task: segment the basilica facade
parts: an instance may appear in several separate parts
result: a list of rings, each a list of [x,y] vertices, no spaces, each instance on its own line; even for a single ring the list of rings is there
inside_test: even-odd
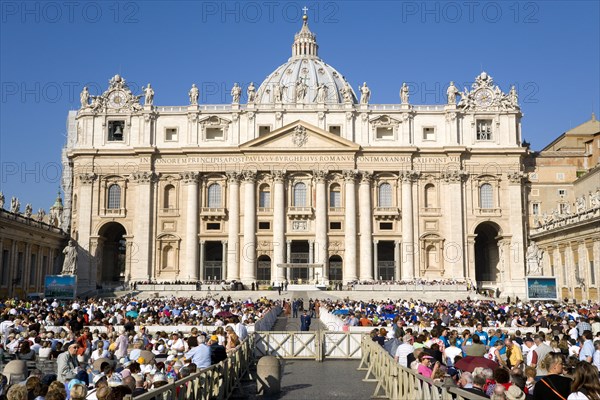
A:
[[[472,87],[460,91],[449,81],[446,105],[412,105],[408,86],[399,84],[400,96],[398,104],[372,104],[370,87],[364,82],[355,91],[343,75],[320,58],[318,45],[305,17],[301,30],[294,37],[291,57],[259,85],[233,86],[230,104],[199,104],[198,87],[191,85],[188,105],[164,106],[154,104],[154,90],[149,84],[140,96],[132,93],[123,77],[115,75],[102,95],[92,96],[83,89],[80,110],[69,115],[69,138],[65,153],[65,222],[79,247],[77,276],[81,292],[120,281],[240,281],[246,284],[257,281],[284,281],[321,283],[381,280],[459,279],[502,290],[503,294],[524,295],[526,234],[523,161],[528,149],[522,146],[521,113],[514,88],[505,94],[485,71],[475,78]]]

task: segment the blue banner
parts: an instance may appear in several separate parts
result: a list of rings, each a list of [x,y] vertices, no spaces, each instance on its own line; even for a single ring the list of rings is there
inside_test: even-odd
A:
[[[45,289],[44,294],[46,298],[53,299],[74,299],[76,296],[76,275],[51,275],[45,277]]]

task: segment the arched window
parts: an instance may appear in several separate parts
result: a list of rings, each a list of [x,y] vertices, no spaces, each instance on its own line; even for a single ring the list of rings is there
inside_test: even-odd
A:
[[[493,208],[494,204],[493,199],[493,190],[492,185],[488,183],[485,183],[480,186],[479,192],[480,208],[487,209]]]
[[[435,186],[432,184],[427,184],[425,187],[425,207],[428,208],[432,208],[436,206],[435,195]]]
[[[392,188],[391,184],[387,183],[383,183],[379,186],[378,191],[378,207],[392,207]]]
[[[330,207],[333,207],[337,208],[341,207],[341,188],[339,184],[332,184],[330,187]]]
[[[165,269],[169,268],[174,267],[174,248],[169,245],[163,248],[162,261],[162,268]]]
[[[307,193],[306,186],[303,182],[299,182],[294,185],[293,190],[293,205],[296,207],[306,207],[307,201]]]
[[[220,208],[222,204],[221,186],[217,183],[212,183],[208,188],[208,202],[207,206],[210,208]]]
[[[107,209],[120,209],[121,191],[121,187],[117,184],[113,184],[109,186],[108,190],[108,194]]]
[[[176,208],[175,189],[176,188],[172,185],[170,184],[164,187],[164,209],[172,209]]]
[[[270,202],[271,197],[270,186],[266,184],[265,184],[260,187],[259,196],[259,207],[262,208],[269,208],[271,207]]]

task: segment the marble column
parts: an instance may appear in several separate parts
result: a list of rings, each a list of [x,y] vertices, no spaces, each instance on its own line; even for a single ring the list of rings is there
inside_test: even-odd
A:
[[[154,225],[152,219],[153,203],[152,189],[155,176],[153,172],[145,171],[132,174],[132,179],[136,184],[136,207],[134,211],[134,241],[136,249],[135,257],[136,259],[130,274],[126,279],[134,281],[142,281],[146,279],[151,272],[152,256],[151,258],[150,227]]]
[[[280,282],[284,281],[286,272],[284,268],[279,268],[278,265],[285,263],[285,229],[286,225],[285,202],[285,187],[284,185],[285,173],[281,171],[274,171],[273,175],[273,260],[271,274],[271,278]]]
[[[239,231],[240,208],[239,199],[239,181],[240,175],[236,172],[231,171],[227,172],[228,192],[228,232],[227,267],[226,281],[239,280],[240,276],[238,256],[240,252]]]
[[[223,240],[222,242],[221,240],[222,246],[222,267],[221,278],[222,280],[226,279],[227,275],[227,267],[228,269],[227,258],[228,242],[227,240]]]
[[[199,261],[199,277],[201,281],[210,280],[212,280],[212,276],[210,277],[206,276],[205,265],[205,247],[206,243],[203,239],[201,242],[200,240]]]
[[[443,173],[443,178],[446,183],[442,213],[447,216],[446,233],[446,237],[447,241],[443,253],[443,258],[445,274],[454,278],[464,278],[465,270],[464,231],[463,233],[463,212],[462,183],[467,174],[465,171],[451,171]]]
[[[525,266],[524,262],[525,246],[525,237],[523,219],[525,212],[523,209],[523,179],[524,175],[522,172],[508,173],[508,197],[509,225],[511,229],[511,257],[508,257],[506,267],[510,274],[510,283],[504,282],[505,287],[509,286],[508,294],[516,294],[525,293]],[[519,256],[512,256],[514,254]]]
[[[243,251],[241,253],[242,258],[241,263],[241,280],[245,283],[249,283],[256,281],[256,211],[256,196],[255,185],[256,173],[251,171],[247,171],[243,174],[244,182],[244,225],[243,229],[244,241]]]
[[[316,264],[321,264],[323,268],[321,274],[322,277],[327,277],[328,253],[327,227],[328,223],[327,216],[327,192],[326,183],[327,171],[314,171],[313,176],[316,182],[315,224],[315,235],[314,262]],[[311,269],[311,280],[314,273],[314,269]]]
[[[373,280],[372,236],[372,218],[371,195],[371,184],[372,174],[369,172],[362,172],[359,188],[359,202],[360,208],[359,212],[360,216],[359,222],[360,228],[360,254],[359,277],[360,281],[367,280]]]
[[[199,174],[195,172],[185,172],[183,175],[183,182],[187,189],[186,226],[185,248],[186,260],[184,264],[185,272],[182,274],[184,279],[195,281],[199,279],[198,272],[199,267],[198,258],[198,235],[199,231],[198,227],[199,223],[198,216],[198,186]]]
[[[92,262],[95,259],[94,254],[90,254],[90,239],[94,232],[92,232],[92,215],[94,207],[94,182],[97,177],[95,173],[83,173],[78,176],[79,181],[78,200],[77,224],[79,236],[78,240],[77,271],[78,278],[77,285],[79,291],[92,289],[96,288],[98,274],[97,269],[101,267]]]
[[[401,198],[402,210],[402,258],[403,262],[402,267],[402,279],[409,280],[415,278],[415,253],[417,249],[414,238],[412,187],[412,183],[418,176],[418,172],[414,171],[403,171],[400,177],[402,182],[401,186],[402,194]]]
[[[355,171],[343,171],[345,183],[345,227],[343,271],[343,281],[346,282],[357,280],[357,268],[356,257],[357,253],[356,248],[357,248],[356,239],[357,233],[356,218],[357,214],[356,209],[356,195],[355,184],[357,175]]]
[[[287,249],[286,256],[287,265],[291,263],[291,240],[287,240],[286,245]],[[291,279],[291,268],[286,268],[285,271],[287,280],[290,281]]]

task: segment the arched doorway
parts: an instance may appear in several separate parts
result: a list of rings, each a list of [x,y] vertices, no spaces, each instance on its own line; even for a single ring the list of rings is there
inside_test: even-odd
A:
[[[257,264],[257,280],[260,282],[265,282],[270,284],[271,280],[271,258],[266,255],[262,255],[258,257]]]
[[[475,240],[475,273],[476,281],[488,283],[497,282],[499,278],[499,254],[498,239],[499,229],[494,223],[484,222],[479,225],[475,230],[476,237]]]
[[[122,225],[116,222],[111,222],[106,224],[100,229],[99,234],[102,245],[102,257],[98,267],[97,278],[99,282],[104,283],[121,282],[125,281],[126,265],[126,255],[127,245],[125,237],[126,231]]]

